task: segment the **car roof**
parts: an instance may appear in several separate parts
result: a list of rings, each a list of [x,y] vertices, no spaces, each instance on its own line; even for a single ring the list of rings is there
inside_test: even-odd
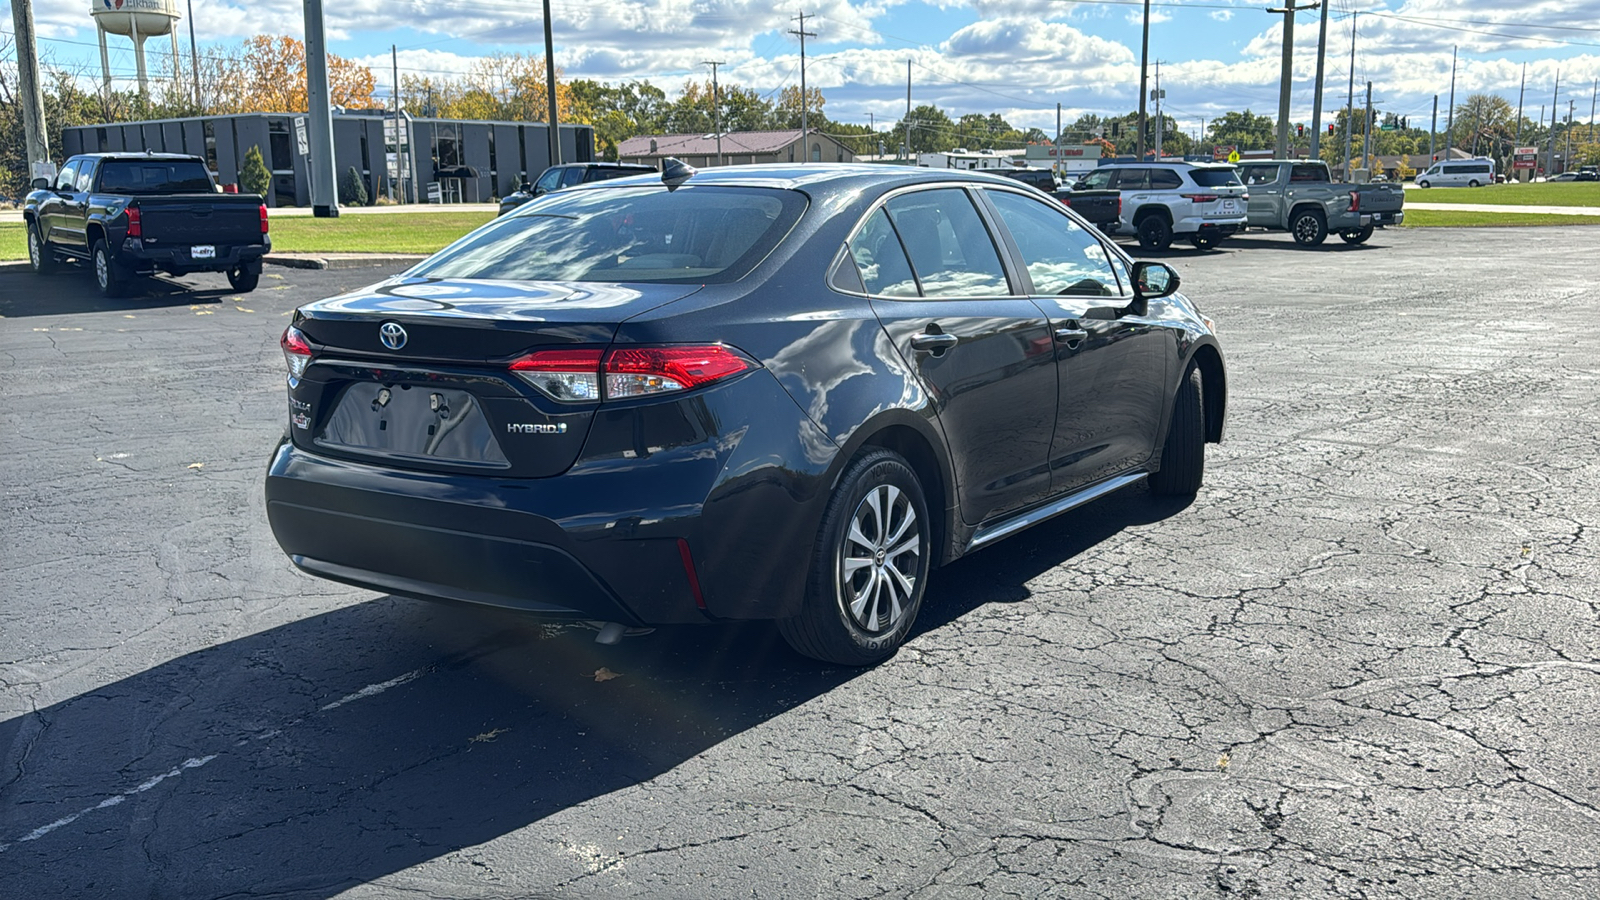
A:
[[[73,158],[121,159],[130,160],[175,160],[198,161],[199,157],[188,154],[182,154],[155,152],[125,152],[98,152],[74,154]]]

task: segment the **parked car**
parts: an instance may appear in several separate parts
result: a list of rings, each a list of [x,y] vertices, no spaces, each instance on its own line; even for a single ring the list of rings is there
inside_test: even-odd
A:
[[[1242,179],[1249,191],[1248,208],[1249,226],[1289,232],[1300,246],[1319,247],[1330,233],[1337,233],[1344,242],[1357,245],[1368,240],[1376,228],[1403,223],[1404,188],[1400,184],[1385,182],[1362,184],[1334,183],[1326,163],[1293,159],[1244,162],[1239,166]]]
[[[647,165],[601,162],[589,162],[553,166],[546,169],[534,184],[524,182],[517,191],[502,199],[499,206],[499,214],[502,215],[536,197],[567,187],[599,181],[655,172],[655,168]]]
[[[1565,182],[1600,181],[1600,175],[1594,172],[1580,171],[1574,172],[1570,171],[1555,175],[1546,180],[1550,182]]]
[[[1435,163],[1426,170],[1416,176],[1415,183],[1421,188],[1466,186],[1477,187],[1495,183],[1495,164],[1493,159],[1485,157],[1468,160],[1446,161]]]
[[[203,159],[175,154],[93,153],[68,158],[54,182],[37,178],[24,206],[30,265],[37,274],[49,274],[63,258],[89,261],[101,293],[112,297],[121,295],[135,276],[164,272],[179,276],[195,272],[225,272],[234,291],[249,292],[258,285],[263,257],[271,248],[267,209],[260,195],[220,193]]]
[[[1075,215],[1018,183],[980,173],[887,166],[737,166],[697,172],[670,159],[663,173],[557,191],[486,225],[398,277],[298,308],[283,336],[290,420],[264,480],[268,518],[282,550],[305,572],[374,590],[605,622],[602,640],[628,626],[770,619],[798,652],[835,663],[864,666],[890,655],[911,630],[932,569],[1119,488],[1146,481],[1155,493],[1192,497],[1202,484],[1205,442],[1221,440],[1227,391],[1223,359],[1210,321],[1177,291],[1178,275],[1162,263],[1136,262]]]
[[[1117,190],[1121,196],[1120,217],[1115,233],[1138,236],[1141,247],[1164,251],[1176,236],[1187,237],[1198,249],[1210,248],[1245,226],[1247,193],[1232,165],[1223,164],[1159,163],[1128,163],[1101,166],[1078,182],[1073,190]]]
[[[1111,190],[1062,190],[1053,172],[1043,169],[1017,167],[1009,169],[995,170],[999,174],[1031,186],[1049,195],[1078,214],[1082,218],[1108,233],[1114,233],[1121,213],[1121,201],[1120,192]]]

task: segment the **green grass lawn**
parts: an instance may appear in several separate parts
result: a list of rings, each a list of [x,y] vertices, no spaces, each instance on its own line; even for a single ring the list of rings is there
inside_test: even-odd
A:
[[[293,218],[273,218],[270,226],[274,252],[318,252],[331,253],[352,252],[423,254],[435,252],[494,217],[493,211],[481,212],[414,213],[347,215],[337,219]],[[0,224],[0,260],[27,259],[26,231],[21,223]]]
[[[1402,227],[1457,227],[1591,225],[1600,224],[1600,217],[1579,215],[1537,214],[1533,213],[1421,210],[1407,208],[1405,212],[1405,219]]]
[[[1408,201],[1433,203],[1450,203],[1551,206],[1600,206],[1600,182],[1568,182],[1563,183],[1513,184],[1491,185],[1478,188],[1451,188],[1407,189],[1406,196]]]

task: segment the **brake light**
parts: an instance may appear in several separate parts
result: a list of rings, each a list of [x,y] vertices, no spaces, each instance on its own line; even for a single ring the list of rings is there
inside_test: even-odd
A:
[[[261,204],[259,208],[260,233],[264,235],[269,233],[269,226],[268,209],[265,204]]]
[[[1212,202],[1220,199],[1220,195],[1208,194],[1182,194],[1183,197],[1197,203],[1203,203]]]
[[[565,402],[596,401],[600,399],[600,368],[603,350],[598,349],[559,349],[533,352],[512,362],[509,369],[550,398]]]
[[[735,350],[719,345],[694,346],[628,347],[605,353],[598,349],[567,349],[535,351],[510,363],[510,370],[551,399],[568,402],[627,399],[695,389],[755,367],[755,363]]]
[[[1350,203],[1348,211],[1353,212],[1359,211],[1360,207],[1360,194],[1356,191],[1350,191]]]
[[[127,223],[126,236],[132,238],[138,238],[142,237],[142,230],[141,213],[139,209],[135,207],[128,207],[126,211]]]
[[[312,357],[312,348],[302,332],[291,324],[284,332],[280,340],[280,345],[283,351],[291,382],[298,380],[304,373]]]

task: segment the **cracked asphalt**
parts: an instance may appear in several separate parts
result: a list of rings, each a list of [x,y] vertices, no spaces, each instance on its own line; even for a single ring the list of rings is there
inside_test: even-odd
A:
[[[1221,331],[1231,375],[1227,442],[1209,449],[1207,483],[1192,506],[1161,504],[1141,488],[1102,500],[937,572],[914,640],[872,671],[828,669],[794,656],[768,626],[669,628],[606,649],[586,630],[360,592],[296,573],[277,550],[265,522],[260,479],[285,415],[278,336],[294,305],[377,279],[378,271],[272,270],[254,295],[222,295],[220,276],[157,284],[131,301],[96,300],[85,275],[0,275],[0,895],[19,898],[755,897],[1600,898],[1600,545],[1600,292],[1592,273],[1597,230],[1536,229],[1380,231],[1366,247],[1305,252],[1279,236],[1233,239],[1216,251],[1165,254]]]

